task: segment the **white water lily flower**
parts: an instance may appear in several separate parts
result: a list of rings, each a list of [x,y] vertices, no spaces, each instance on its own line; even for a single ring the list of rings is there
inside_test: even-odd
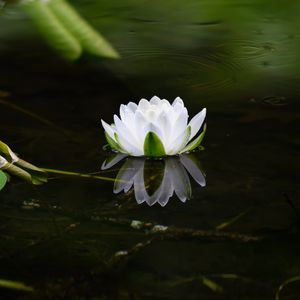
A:
[[[206,126],[204,125],[202,133],[196,138],[194,138],[200,129],[204,121],[206,114],[206,107],[201,111],[188,122],[188,112],[181,98],[177,97],[172,104],[167,100],[154,96],[151,100],[141,99],[138,104],[130,102],[126,105],[120,105],[120,118],[114,114],[114,124],[110,125],[101,120],[103,126],[105,130],[106,139],[113,150],[133,156],[153,156],[158,157],[168,155],[174,155],[193,150],[199,146],[205,134]]]

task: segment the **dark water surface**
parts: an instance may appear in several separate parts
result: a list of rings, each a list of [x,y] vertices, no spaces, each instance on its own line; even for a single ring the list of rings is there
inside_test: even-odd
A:
[[[299,122],[300,68],[299,2],[273,1],[120,1],[71,1],[81,14],[108,38],[121,54],[121,60],[115,61],[86,57],[73,64],[61,60],[43,41],[27,17],[16,7],[8,6],[0,17],[0,97],[1,137],[23,158],[41,167],[111,178],[122,177],[127,170],[144,175],[146,192],[153,196],[164,175],[172,176],[162,188],[163,192],[172,185],[183,198],[192,193],[191,200],[182,201],[174,196],[167,202],[164,197],[151,206],[137,203],[134,190],[113,194],[114,182],[96,179],[50,173],[49,184],[35,187],[13,178],[0,195],[0,279],[20,281],[34,288],[34,292],[18,292],[7,289],[0,289],[2,299],[274,299],[279,286],[288,279],[296,277],[279,292],[279,299],[299,299],[300,281],[296,280],[300,275],[299,162],[300,129]],[[203,145],[205,149],[190,156],[195,161],[196,182],[179,160],[150,162],[124,160],[108,170],[100,170],[110,153],[102,148],[105,143],[100,118],[110,122],[122,103],[152,97],[154,94],[172,101],[177,95],[183,98],[191,117],[206,106],[208,130]],[[138,190],[144,181],[137,180]]]

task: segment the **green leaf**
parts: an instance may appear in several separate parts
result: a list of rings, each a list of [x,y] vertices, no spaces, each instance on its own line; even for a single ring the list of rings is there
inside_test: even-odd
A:
[[[8,180],[8,178],[6,174],[2,171],[0,169],[0,191],[4,188]]]
[[[50,46],[51,46],[63,57],[69,60],[75,60],[80,57],[82,52],[82,48],[79,41],[71,33],[69,28],[65,27],[63,24],[51,10],[48,5],[48,4],[43,1],[26,1],[22,6],[25,12],[29,15],[31,19]]]
[[[191,151],[200,146],[201,143],[205,135],[207,128],[206,124],[205,124],[202,132],[197,138],[187,145],[184,149],[180,151],[180,154],[186,152]]]
[[[80,16],[76,10],[66,1],[62,0],[50,0],[47,4],[51,10],[59,20],[72,34],[80,43],[83,48],[89,53],[94,55],[117,59],[120,57],[118,53],[104,37],[91,26],[89,24],[84,18]]]
[[[166,155],[164,147],[159,137],[154,132],[150,131],[147,135],[144,142],[144,155],[147,156],[154,157],[158,157],[165,156]]]

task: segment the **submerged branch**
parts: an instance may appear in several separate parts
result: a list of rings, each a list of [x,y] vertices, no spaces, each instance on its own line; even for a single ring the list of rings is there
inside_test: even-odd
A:
[[[160,235],[161,239],[192,238],[198,238],[211,240],[218,241],[224,241],[228,240],[242,242],[252,242],[264,240],[264,236],[256,236],[244,234],[214,230],[206,230],[186,228],[181,228],[173,226],[166,226],[155,224],[151,222],[124,219],[120,219],[103,217],[92,217],[93,220],[111,222],[120,225],[126,225],[138,230],[145,230],[147,235]]]

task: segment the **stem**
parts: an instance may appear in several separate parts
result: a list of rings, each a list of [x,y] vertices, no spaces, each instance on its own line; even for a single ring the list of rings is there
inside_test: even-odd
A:
[[[85,178],[98,179],[102,180],[115,182],[116,180],[115,178],[113,178],[102,176],[98,176],[86,174],[74,172],[61,170],[52,169],[46,168],[42,168],[42,170],[47,171],[45,172],[59,174],[71,176],[81,177]],[[121,180],[117,180],[118,182],[127,182],[122,180]]]

